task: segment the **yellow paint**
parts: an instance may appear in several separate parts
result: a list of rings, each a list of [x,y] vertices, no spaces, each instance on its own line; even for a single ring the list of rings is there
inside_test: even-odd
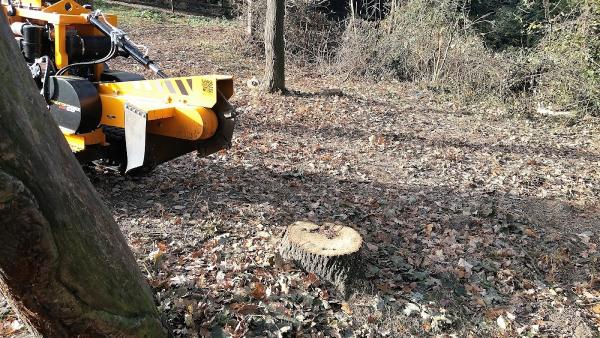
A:
[[[58,5],[63,3],[69,0],[64,0],[42,10],[38,10],[26,8],[16,8],[16,17],[10,17],[11,22],[21,21],[23,20],[16,20],[17,17],[24,18],[41,22],[45,22],[56,25],[56,24],[69,25],[90,25],[87,18],[88,14],[92,12],[82,7],[81,10],[67,12]],[[117,25],[117,18],[113,15],[105,14],[105,17],[108,22],[115,26]],[[57,10],[53,12],[47,10],[51,8],[51,7]]]
[[[149,133],[189,140],[203,140],[212,137],[218,128],[218,118],[211,108],[217,103],[217,94],[220,90],[228,99],[232,94],[233,82],[231,77],[213,75],[208,76],[183,77],[170,79],[150,80],[97,84],[103,108],[103,113],[100,124],[124,128],[125,103],[129,103],[148,113],[148,125],[147,129]],[[179,86],[184,88],[184,94]]]
[[[30,6],[33,8],[42,8],[42,10],[18,7],[16,9],[16,16],[8,18],[10,23],[28,20],[38,24],[43,24],[47,23],[52,24],[54,28],[53,33],[55,56],[55,64],[59,69],[69,64],[66,48],[66,42],[67,30],[69,26],[80,25],[78,32],[83,35],[101,35],[102,33],[89,24],[87,16],[92,12],[72,0],[63,0],[44,8],[41,0],[22,1],[23,6]],[[117,25],[117,21],[115,15],[105,15],[106,20],[113,25]],[[96,78],[99,80],[102,68],[96,67]]]
[[[106,137],[101,128],[99,128],[89,133],[81,134],[63,134],[73,152],[78,152],[84,150],[86,146],[93,145],[102,145],[106,144]]]
[[[89,24],[87,16],[92,12],[72,0],[63,0],[44,8],[40,11],[18,8],[17,15],[28,18],[46,22],[54,25],[55,63],[59,69],[68,65],[68,57],[66,47],[66,38],[68,26],[73,25],[81,25],[78,30],[79,34],[85,35],[102,35],[102,33]],[[107,14],[106,20],[116,26],[116,17]],[[96,78],[99,79],[103,68],[96,67]]]
[[[68,57],[67,53],[66,46],[67,26],[59,24],[54,26],[55,51],[55,64],[58,69],[62,68],[68,65]]]
[[[151,80],[136,81],[113,83],[103,83],[99,84],[98,89],[101,94],[126,95],[156,99],[161,102],[168,103],[176,103],[185,105],[198,106],[207,108],[211,108],[217,103],[217,91],[220,91],[227,99],[233,95],[233,80],[231,76],[210,75],[208,76],[198,76]],[[182,84],[187,92],[187,96],[183,94],[178,84]],[[192,84],[190,88],[190,80]]]
[[[218,123],[218,119],[215,113],[210,109],[199,107],[196,108],[176,107],[174,116],[166,119],[150,121],[148,123],[147,129],[149,133],[190,140],[204,140],[213,136],[217,129]]]
[[[55,13],[67,15],[74,15],[87,14],[91,12],[91,11],[78,4],[78,3],[72,0],[62,0],[44,8],[41,12],[50,13]]]

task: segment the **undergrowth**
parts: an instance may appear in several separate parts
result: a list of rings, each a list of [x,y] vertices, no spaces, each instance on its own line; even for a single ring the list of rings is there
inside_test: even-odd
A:
[[[598,37],[600,22],[600,0],[543,0],[520,1],[416,0],[403,1],[389,0],[376,18],[360,16],[361,10],[356,8],[358,14],[347,13],[345,21],[334,20],[321,8],[310,2],[288,2],[286,18],[286,45],[288,59],[293,63],[312,67],[339,75],[343,78],[366,77],[376,81],[391,79],[414,82],[466,104],[486,104],[503,107],[510,112],[530,114],[541,109],[579,115],[600,115],[600,43]],[[265,1],[254,1],[254,37],[248,40],[256,52],[261,52],[262,13],[264,13]]]
[[[140,20],[148,22],[166,24],[184,24],[193,27],[201,27],[208,26],[213,27],[215,26],[224,27],[236,25],[235,21],[223,18],[197,15],[190,15],[177,13],[171,13],[163,11],[151,9],[143,9],[116,4],[100,0],[94,0],[94,7],[107,13],[116,15],[120,18],[125,18],[128,20]]]
[[[571,15],[561,15],[561,21],[548,21],[539,23],[534,33],[536,42],[516,47],[517,41],[510,41],[511,45],[499,50],[497,42],[491,46],[488,36],[482,35],[478,21],[471,16],[466,2],[451,0],[437,1],[413,0],[390,14],[383,20],[375,22],[352,20],[347,25],[337,57],[336,71],[375,78],[389,77],[421,83],[432,89],[451,95],[467,104],[485,101],[501,102],[515,112],[530,112],[540,108],[585,114],[600,115],[600,106],[598,60],[598,2],[583,3]]]

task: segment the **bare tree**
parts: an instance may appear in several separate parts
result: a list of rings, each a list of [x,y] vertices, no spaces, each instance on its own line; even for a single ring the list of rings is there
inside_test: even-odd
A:
[[[263,84],[265,91],[272,92],[280,91],[285,92],[285,52],[284,29],[285,5],[285,0],[267,0],[267,9],[265,27],[265,55],[266,61],[264,82]]]
[[[253,18],[253,0],[247,0],[247,10],[246,35],[248,40],[251,41],[254,39],[254,32],[253,23],[254,25]]]
[[[134,337],[164,337],[169,335],[154,302],[151,291],[143,277],[122,233],[72,154],[62,134],[46,109],[23,60],[4,15],[0,13],[0,133],[0,292],[32,331],[48,337],[105,336]]]

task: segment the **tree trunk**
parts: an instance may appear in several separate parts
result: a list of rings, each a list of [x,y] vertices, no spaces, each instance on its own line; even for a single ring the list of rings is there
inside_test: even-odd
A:
[[[264,89],[269,92],[273,92],[280,91],[285,92],[285,51],[284,30],[285,0],[267,0],[267,9],[265,27],[265,54],[266,62],[264,83]]]
[[[248,41],[253,41],[254,39],[253,18],[253,0],[247,0],[247,11],[246,34]]]
[[[103,336],[165,337],[169,335],[154,302],[152,292],[145,281],[125,240],[113,218],[76,161],[59,129],[44,105],[41,95],[37,91],[3,13],[0,12],[0,119],[0,292],[6,297],[21,319],[31,328],[48,337]]]
[[[344,296],[348,296],[351,287],[361,280],[363,271],[361,266],[362,262],[361,255],[362,238],[359,233],[349,227],[326,223],[321,226],[312,223],[299,221],[289,226],[281,242],[279,252],[284,259],[293,260],[306,271],[314,273],[323,279],[333,284],[338,291]]]

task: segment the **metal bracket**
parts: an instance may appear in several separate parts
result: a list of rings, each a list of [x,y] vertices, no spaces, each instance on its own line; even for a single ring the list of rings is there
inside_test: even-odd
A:
[[[147,112],[141,109],[140,109],[129,103],[125,103],[125,137],[127,156],[127,163],[126,172],[130,170],[141,166],[144,164],[146,140]]]

